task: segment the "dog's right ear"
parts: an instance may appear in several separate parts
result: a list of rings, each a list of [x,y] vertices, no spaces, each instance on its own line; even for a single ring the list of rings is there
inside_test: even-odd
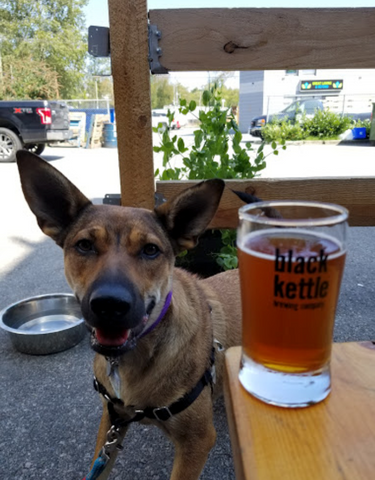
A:
[[[205,231],[215,214],[219,204],[225,185],[224,181],[220,179],[211,179],[199,183],[183,191],[178,195],[155,209],[156,214],[166,229],[173,243],[175,253],[192,248],[197,244],[198,238]]]
[[[43,232],[55,240],[58,245],[62,246],[64,239],[66,230],[77,217],[84,207],[92,203],[62,174],[37,155],[25,150],[17,151],[17,163],[20,175],[22,188],[25,198],[30,208],[37,218],[38,224]]]

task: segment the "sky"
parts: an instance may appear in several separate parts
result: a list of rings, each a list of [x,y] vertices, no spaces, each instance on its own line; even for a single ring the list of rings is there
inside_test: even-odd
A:
[[[259,7],[266,8],[270,7],[287,8],[297,8],[302,6],[306,7],[321,8],[356,7],[375,7],[375,0],[315,0],[306,5],[302,5],[300,0],[231,0],[148,0],[148,9],[189,8],[229,8],[251,7],[254,8]],[[108,0],[89,0],[89,3],[85,10],[87,27],[91,25],[102,26],[109,26],[108,11]],[[173,83],[179,82],[191,89],[195,87],[200,87],[208,83],[208,75],[206,72],[178,72],[169,74]],[[234,72],[232,77],[225,84],[231,88],[238,88],[239,82],[239,77],[238,72]]]

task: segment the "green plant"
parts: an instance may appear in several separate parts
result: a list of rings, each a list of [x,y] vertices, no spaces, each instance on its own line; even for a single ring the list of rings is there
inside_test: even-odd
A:
[[[160,146],[154,147],[154,152],[163,152],[163,171],[156,170],[155,174],[160,180],[201,179],[217,178],[228,179],[237,179],[252,178],[266,166],[264,150],[264,142],[259,146],[256,153],[250,142],[241,146],[242,136],[230,108],[223,109],[221,105],[221,96],[219,87],[215,85],[210,89],[203,92],[202,101],[206,109],[200,111],[196,117],[200,123],[200,128],[194,131],[194,142],[190,149],[186,147],[183,139],[175,135],[171,137],[171,128],[167,128],[161,135],[158,127],[153,128],[154,133],[160,133]],[[192,101],[188,104],[183,98],[180,102],[179,112],[185,115],[196,111],[196,102]],[[179,155],[182,159],[182,166],[178,168],[171,168],[170,160]],[[168,110],[169,127],[173,119],[174,114]],[[277,145],[272,143],[272,153],[278,154]],[[255,153],[255,157],[251,159],[250,155]]]
[[[262,136],[266,142],[278,141],[276,142],[301,140],[310,139],[330,139],[337,138],[346,130],[351,127],[351,122],[350,118],[342,116],[328,110],[317,110],[312,118],[308,118],[304,115],[300,123],[293,123],[288,120],[279,121],[275,120],[265,125],[262,129]]]
[[[215,258],[217,263],[225,270],[234,269],[238,267],[238,261],[236,243],[236,231],[234,230],[225,229],[221,231],[221,238],[223,245],[219,253],[214,253]]]
[[[307,138],[308,134],[303,125],[299,124],[292,124],[290,121],[284,120],[280,121],[273,121],[265,125],[262,129],[262,135],[263,139],[267,142],[278,141],[276,142],[303,140]]]
[[[304,129],[309,132],[309,136],[320,138],[332,138],[337,137],[348,129],[351,125],[351,119],[347,117],[337,114],[328,110],[318,110],[312,118],[306,118],[303,125]]]
[[[250,141],[242,145],[242,135],[230,108],[223,108],[220,88],[216,83],[212,88],[203,92],[202,101],[205,108],[199,110],[198,114],[192,112],[197,112],[197,106],[195,101],[180,100],[179,112],[184,115],[194,114],[199,123],[199,128],[194,131],[194,141],[190,148],[186,146],[184,140],[176,135],[171,136],[171,124],[174,116],[173,112],[168,111],[169,128],[161,132],[159,126],[153,128],[154,133],[159,133],[160,139],[160,145],[154,147],[154,152],[163,154],[163,170],[156,169],[155,176],[161,180],[179,180],[183,179],[200,180],[213,178],[232,179],[249,179],[257,175],[266,165],[265,159],[269,154],[279,154],[276,142],[271,142],[271,151],[266,155],[264,151],[264,141],[255,151]],[[237,267],[237,259],[235,245],[235,235],[223,229],[222,238],[224,245],[221,252],[217,256],[217,262],[225,269]],[[171,167],[171,160],[178,156],[182,161],[182,167]],[[286,148],[282,140],[282,148]]]

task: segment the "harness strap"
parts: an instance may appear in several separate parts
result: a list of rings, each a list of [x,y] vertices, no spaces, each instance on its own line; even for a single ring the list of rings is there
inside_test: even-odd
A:
[[[103,385],[94,376],[94,388],[106,399],[109,414],[112,425],[121,428],[131,423],[147,418],[160,421],[166,421],[173,416],[181,412],[190,406],[198,397],[202,391],[207,385],[211,385],[211,390],[213,386],[212,368],[214,364],[214,357],[215,349],[213,348],[211,352],[210,361],[210,366],[205,372],[193,389],[175,402],[168,406],[158,407],[147,407],[141,410],[141,409],[135,410],[136,414],[133,418],[125,420],[119,416],[115,409],[115,405],[124,405],[123,401],[117,398],[111,397]]]
[[[215,380],[213,377],[214,373],[215,347],[211,349],[210,362],[210,366],[193,389],[168,407],[147,407],[142,410],[136,410],[136,414],[133,418],[125,420],[116,412],[115,405],[124,405],[123,401],[117,398],[112,398],[102,384],[94,376],[94,388],[105,398],[112,427],[107,433],[107,440],[93,466],[92,471],[82,480],[97,480],[106,468],[110,459],[111,453],[116,449],[122,449],[121,443],[122,433],[122,429],[134,422],[139,421],[145,418],[155,419],[159,421],[165,421],[189,407],[198,397],[202,391],[207,385],[211,385],[211,393],[213,390],[213,384]]]

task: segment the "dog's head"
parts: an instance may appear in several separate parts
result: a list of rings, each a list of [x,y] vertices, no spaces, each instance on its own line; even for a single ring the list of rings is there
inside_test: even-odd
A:
[[[216,212],[224,187],[224,181],[216,179],[202,182],[186,190],[176,197],[152,211],[144,209],[104,205],[94,205],[61,173],[39,157],[27,151],[21,151],[16,154],[24,195],[43,232],[63,248],[66,278],[81,304],[83,316],[93,332],[92,345],[95,350],[104,355],[113,356],[119,355],[134,347],[135,339],[159,315],[172,284],[172,277],[175,255],[181,251],[195,246],[199,236],[206,228]]]

